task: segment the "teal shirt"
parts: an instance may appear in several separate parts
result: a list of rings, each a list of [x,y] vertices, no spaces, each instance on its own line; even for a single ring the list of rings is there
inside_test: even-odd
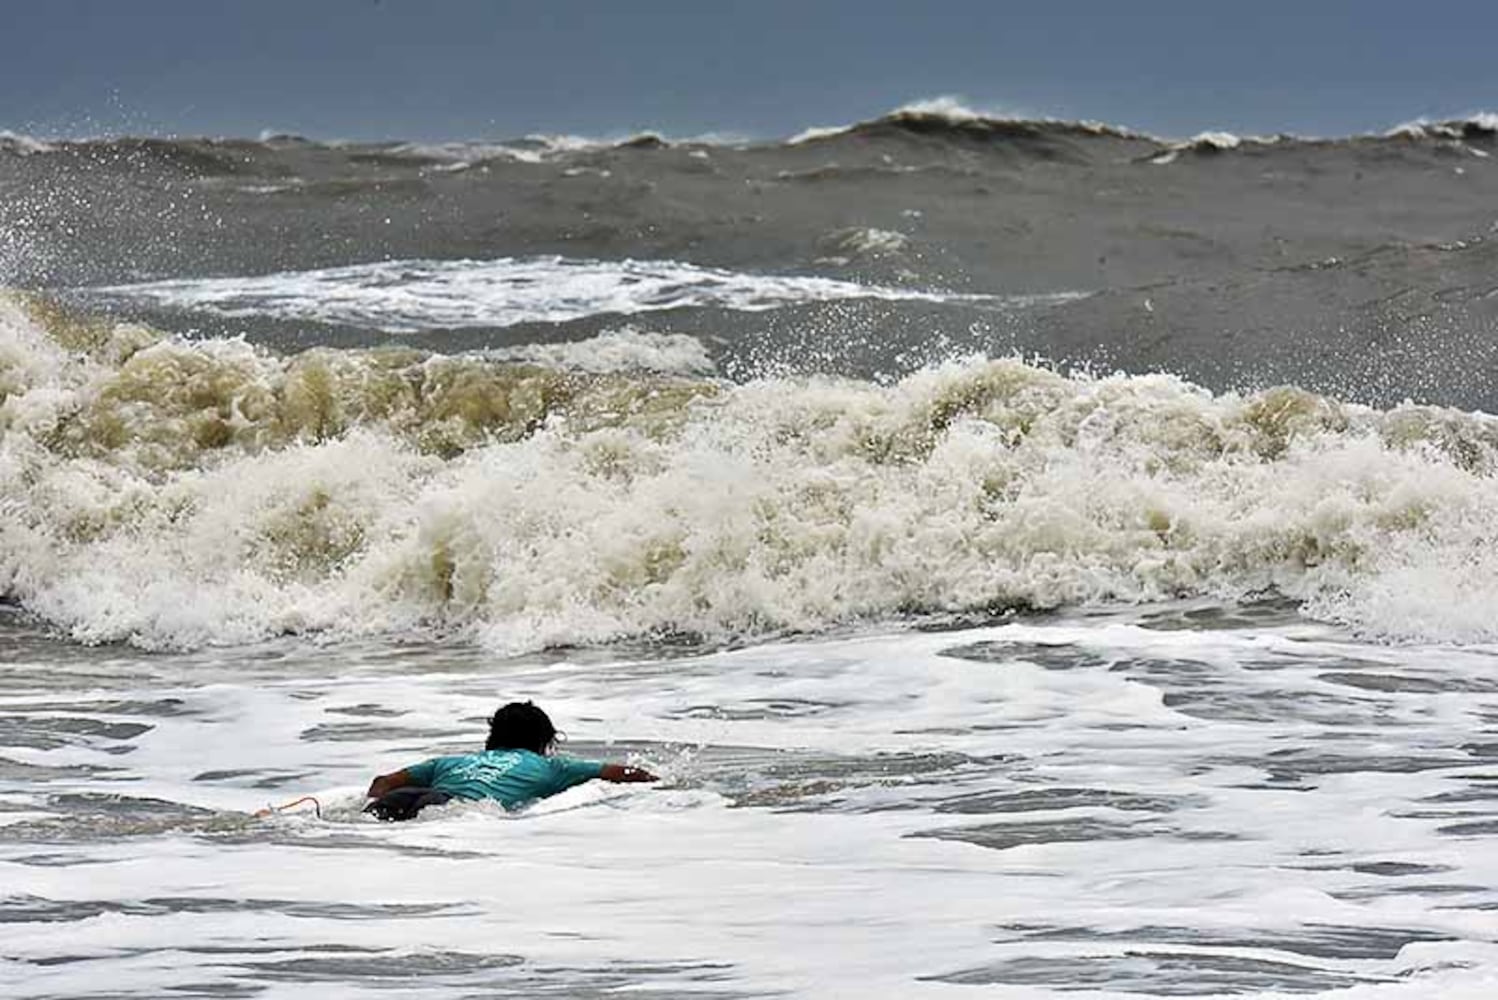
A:
[[[544,756],[527,750],[510,749],[434,758],[404,769],[414,784],[433,788],[465,800],[495,799],[507,809],[513,809],[530,801],[550,796],[600,775],[604,764],[567,757]]]

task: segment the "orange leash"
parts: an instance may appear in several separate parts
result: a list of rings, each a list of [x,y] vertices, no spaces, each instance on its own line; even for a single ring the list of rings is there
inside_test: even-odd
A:
[[[305,796],[278,806],[269,805],[265,808],[254,813],[254,818],[265,818],[282,812],[307,802],[311,802],[314,807],[315,814],[318,819],[322,818],[320,801],[312,796]]]

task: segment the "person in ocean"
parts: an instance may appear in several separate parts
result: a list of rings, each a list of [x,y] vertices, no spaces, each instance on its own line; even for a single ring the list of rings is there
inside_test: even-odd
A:
[[[658,779],[645,769],[628,765],[588,761],[552,754],[558,733],[546,713],[531,702],[513,702],[500,707],[489,720],[490,730],[483,753],[436,757],[392,773],[376,776],[367,792],[370,801],[364,810],[387,822],[410,819],[427,806],[458,799],[473,800],[492,799],[511,810],[595,778],[613,782],[650,782]]]

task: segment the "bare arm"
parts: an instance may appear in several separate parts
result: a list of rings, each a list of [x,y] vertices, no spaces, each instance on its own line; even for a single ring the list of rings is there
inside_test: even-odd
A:
[[[377,799],[398,788],[413,784],[412,780],[408,772],[403,769],[389,774],[377,776],[372,782],[367,792],[367,797]]]
[[[606,763],[602,767],[599,777],[603,780],[617,783],[650,782],[658,780],[656,776],[642,768],[629,765]]]

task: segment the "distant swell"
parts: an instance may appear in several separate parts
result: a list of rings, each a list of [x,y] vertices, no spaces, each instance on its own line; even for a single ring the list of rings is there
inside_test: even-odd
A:
[[[1498,138],[1498,114],[1486,112],[1444,119],[1419,119],[1379,133],[1321,138],[1285,134],[1241,137],[1224,130],[1209,130],[1185,141],[1153,135],[1124,125],[989,113],[970,109],[950,97],[912,103],[875,118],[837,126],[808,128],[783,140],[709,136],[672,140],[651,131],[611,140],[547,134],[500,140],[463,140],[443,142],[324,142],[299,136],[267,132],[256,138],[121,136],[80,139],[50,139],[0,131],[0,155],[47,156],[103,163],[158,164],[202,176],[228,176],[257,173],[260,160],[295,163],[298,156],[345,161],[367,167],[462,169],[485,163],[535,164],[680,147],[708,148],[718,145],[766,149],[823,143],[904,141],[914,139],[965,146],[978,145],[1029,152],[1041,159],[1066,158],[1069,143],[1122,142],[1137,145],[1140,157],[1164,156],[1173,151],[1221,151],[1241,146],[1390,146],[1400,143],[1473,143],[1492,146]]]
[[[1278,593],[1303,601],[1310,613],[1383,638],[1498,639],[1498,420],[1421,406],[1375,411],[1289,388],[1219,397],[1167,375],[1071,378],[1016,360],[965,359],[926,369],[886,387],[851,380],[765,379],[738,386],[701,378],[583,373],[488,358],[442,358],[407,350],[312,351],[289,359],[228,339],[187,342],[13,298],[0,304],[0,591],[78,640],[181,646],[246,642],[289,631],[347,635],[438,630],[514,650],[682,632],[721,640],[903,616]]]

